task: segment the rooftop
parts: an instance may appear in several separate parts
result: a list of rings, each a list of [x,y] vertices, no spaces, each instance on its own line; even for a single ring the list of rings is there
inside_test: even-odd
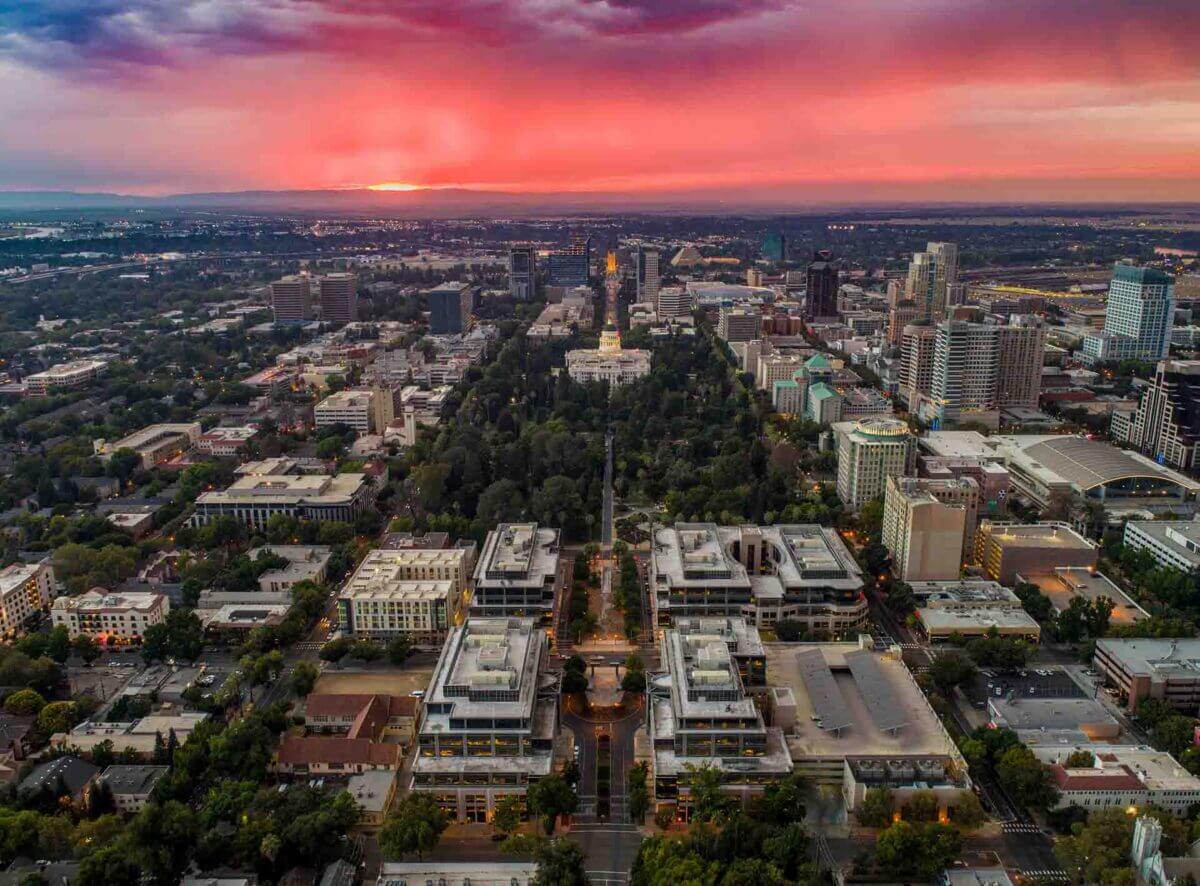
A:
[[[909,582],[909,588],[921,605],[931,608],[1021,608],[1020,600],[1014,592],[994,581],[964,579],[960,580]]]
[[[1045,763],[1054,764],[1055,774],[1061,790],[1095,790],[1116,789],[1119,784],[1127,784],[1130,789],[1146,788],[1152,791],[1200,791],[1200,780],[1185,769],[1167,753],[1142,745],[1117,745],[1083,743],[1070,746],[1032,748],[1035,755]],[[1095,756],[1096,766],[1091,768],[1081,767],[1066,769],[1061,765],[1074,751],[1089,751]]]
[[[976,633],[994,628],[1003,633],[1019,632],[1033,634],[1040,634],[1038,622],[1021,609],[990,607],[977,607],[966,609],[918,608],[917,613],[927,632],[941,634]]]
[[[1063,523],[1012,524],[984,521],[981,525],[990,526],[990,538],[1002,546],[1012,545],[1027,549],[1034,548],[1049,551],[1068,549],[1078,550],[1095,549],[1095,545],[1078,534],[1075,530]]]
[[[815,756],[957,756],[956,748],[900,658],[863,649],[858,643],[770,644],[766,645],[768,673],[773,684],[791,688],[796,702],[796,731],[786,737],[793,759]],[[815,700],[804,673],[819,671],[814,652],[822,658],[831,683],[824,683]],[[826,717],[845,722],[837,731],[827,727]],[[875,665],[863,668],[867,656]]]
[[[487,535],[475,572],[476,587],[539,587],[557,573],[559,558],[559,532],[555,529],[540,527],[535,523],[501,524]]]
[[[1106,654],[1119,662],[1125,670],[1132,674],[1150,675],[1164,678],[1176,675],[1186,675],[1193,679],[1200,679],[1200,638],[1164,639],[1140,638],[1131,639],[1103,638],[1096,642],[1097,654]]]
[[[1101,597],[1107,597],[1115,604],[1110,616],[1110,622],[1115,625],[1130,624],[1148,617],[1148,613],[1103,574],[1091,569],[1076,567],[1059,567],[1048,573],[1021,575],[1023,579],[1037,585],[1041,592],[1049,599],[1056,610],[1060,612],[1068,607],[1072,598],[1079,597],[1092,602]]]
[[[258,502],[273,501],[330,501],[349,500],[355,497],[366,482],[366,475],[359,473],[346,473],[333,476],[309,474],[303,475],[284,474],[267,476],[258,474],[242,476],[224,491],[212,491],[201,494],[197,500],[198,504],[218,504],[245,501]]]
[[[110,765],[103,772],[101,777],[115,795],[131,794],[136,795],[148,794],[153,788],[157,781],[169,772],[169,767],[165,765]]]

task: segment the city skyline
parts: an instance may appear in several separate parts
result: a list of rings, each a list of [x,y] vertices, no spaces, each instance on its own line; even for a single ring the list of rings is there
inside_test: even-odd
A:
[[[1186,2],[1030,3],[1021,16],[986,4],[873,0],[852,16],[830,3],[628,0],[384,5],[371,2],[160,3],[155,0],[68,1],[0,7],[0,78],[22,86],[0,96],[0,115],[29,123],[0,132],[0,190],[98,190],[140,195],[209,191],[369,188],[456,189],[533,194],[634,194],[678,202],[1024,201],[1200,200],[1200,164],[1194,152],[1200,115],[1200,63],[1186,45],[1200,9]]]

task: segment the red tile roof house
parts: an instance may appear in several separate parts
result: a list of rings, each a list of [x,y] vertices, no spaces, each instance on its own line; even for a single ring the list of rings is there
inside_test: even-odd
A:
[[[309,695],[305,708],[306,723],[310,731],[324,734],[300,736],[287,735],[281,740],[275,768],[280,774],[353,774],[373,770],[398,768],[405,746],[412,740],[416,711],[416,699],[394,696],[361,694],[357,695]],[[388,738],[400,738],[400,743],[386,742]]]

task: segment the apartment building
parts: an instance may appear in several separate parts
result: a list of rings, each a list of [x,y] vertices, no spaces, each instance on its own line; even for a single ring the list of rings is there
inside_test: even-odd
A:
[[[49,607],[56,592],[56,584],[49,558],[36,563],[15,563],[0,569],[0,635],[11,636],[31,618]]]
[[[501,797],[524,797],[529,785],[553,772],[554,746],[559,727],[558,690],[555,682],[542,683],[549,659],[547,634],[530,619],[472,619],[451,631],[433,672],[417,728],[418,751],[412,767],[410,790],[428,793],[452,819],[469,822],[489,821]]]
[[[417,645],[438,646],[443,642],[449,628],[460,622],[462,594],[450,580],[403,580],[394,578],[398,571],[393,557],[386,556],[397,552],[372,551],[358,568],[339,594],[338,601],[339,616],[348,634],[358,638],[386,640],[402,636],[410,638]]]
[[[978,501],[978,490],[972,481],[928,481],[910,477],[889,476],[887,480],[882,527],[882,543],[892,555],[892,567],[897,577],[906,582],[920,581],[951,580],[959,576],[964,555],[968,524],[974,522],[974,510],[969,503]],[[972,496],[964,496],[965,501],[945,500],[930,487],[947,483],[954,487],[966,486]]]
[[[86,635],[104,645],[125,645],[139,643],[148,628],[163,622],[171,606],[166,595],[150,593],[111,593],[96,589],[74,597],[63,596],[56,598],[51,607],[51,620],[54,625],[66,627],[71,637]]]

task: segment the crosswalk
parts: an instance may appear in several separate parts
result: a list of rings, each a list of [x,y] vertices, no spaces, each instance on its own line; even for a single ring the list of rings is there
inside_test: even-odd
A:
[[[1036,824],[1011,821],[1009,822],[1004,822],[1001,827],[1002,832],[1007,833],[1019,833],[1040,834],[1041,830]]]
[[[1070,879],[1066,872],[1060,869],[1043,869],[1039,870],[1021,870],[1022,877],[1033,879],[1044,880],[1050,880],[1062,882],[1069,882]]]

